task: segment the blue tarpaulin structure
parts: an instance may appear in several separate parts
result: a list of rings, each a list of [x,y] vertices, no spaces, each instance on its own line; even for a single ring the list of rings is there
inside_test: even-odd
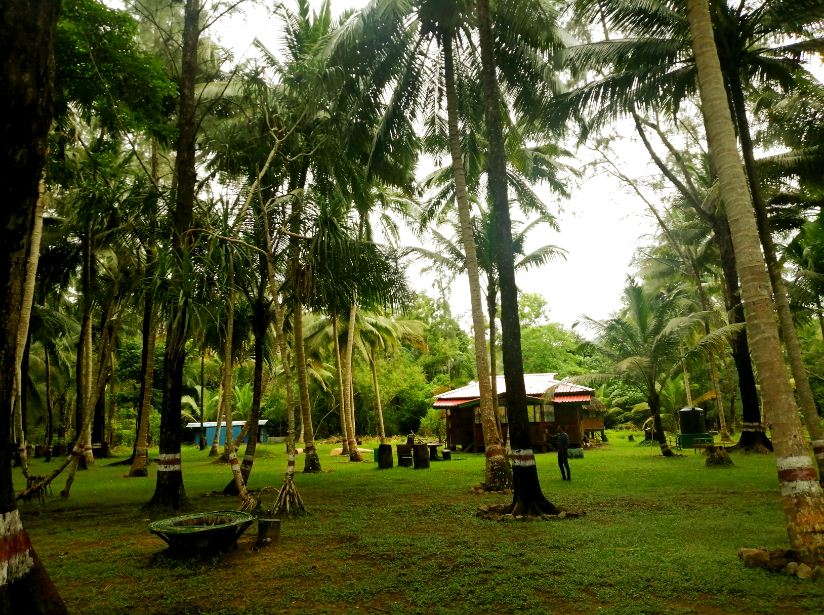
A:
[[[191,422],[186,425],[186,430],[185,439],[190,442],[198,442],[201,435],[201,422]],[[212,443],[217,425],[216,421],[208,421],[203,423],[203,429],[205,432],[205,438],[207,443]],[[258,442],[268,442],[269,433],[266,427],[268,420],[264,419],[258,421],[259,428],[258,431]],[[237,438],[246,422],[242,420],[232,421],[232,434],[233,440]],[[219,436],[219,445],[224,445],[226,437],[227,425],[222,421]],[[244,438],[244,444],[249,438]]]

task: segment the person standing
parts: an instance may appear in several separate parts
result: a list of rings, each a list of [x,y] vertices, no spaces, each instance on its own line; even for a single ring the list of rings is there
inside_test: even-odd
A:
[[[556,439],[556,443],[558,458],[558,463],[562,476],[562,480],[571,481],[570,467],[568,461],[568,452],[570,444],[570,440],[568,435],[565,431],[563,426],[559,426]]]

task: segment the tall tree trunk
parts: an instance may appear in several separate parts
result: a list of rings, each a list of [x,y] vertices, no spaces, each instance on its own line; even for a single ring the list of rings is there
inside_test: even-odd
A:
[[[110,373],[107,391],[108,393],[107,397],[108,401],[105,415],[106,419],[105,426],[104,439],[102,443],[102,451],[101,453],[103,457],[110,457],[113,446],[113,427],[114,415],[116,410],[117,390],[117,382],[115,378],[116,369],[114,364],[115,358],[113,354],[110,360]]]
[[[447,30],[444,34],[442,46],[444,57],[444,78],[447,108],[449,144],[455,187],[455,199],[457,204],[469,286],[473,327],[474,355],[479,387],[480,405],[479,411],[484,441],[486,462],[485,469],[485,479],[481,486],[488,490],[498,491],[512,485],[512,474],[496,423],[496,413],[493,402],[485,332],[484,313],[475,238],[467,190],[460,135],[458,124],[457,97],[454,70],[453,43],[452,30]]]
[[[656,125],[656,132],[681,169],[685,181],[681,181],[657,154],[649,141],[643,128],[644,124],[639,115],[633,111],[636,129],[653,161],[676,188],[699,216],[712,227],[714,241],[719,250],[720,262],[723,274],[725,306],[730,323],[743,323],[744,319],[740,299],[738,277],[728,222],[724,214],[717,207],[707,208],[689,176],[691,171],[679,152]],[[773,448],[762,427],[758,396],[749,351],[746,331],[742,331],[735,336],[731,343],[741,393],[745,427],[737,446],[748,449]],[[723,417],[723,409],[719,407],[719,417]]]
[[[248,485],[254,462],[256,447],[259,437],[259,424],[264,386],[263,378],[265,362],[265,341],[270,322],[269,302],[265,297],[266,281],[265,261],[261,265],[261,277],[257,297],[254,304],[253,323],[254,347],[253,398],[249,418],[247,422],[250,426],[248,430],[248,439],[240,469],[243,482]],[[233,479],[224,487],[224,492],[228,495],[238,495],[237,482]]]
[[[51,376],[50,355],[48,347],[44,347],[45,386],[45,394],[47,421],[45,438],[46,452],[46,462],[51,461],[51,454],[54,431],[53,404],[53,400],[51,388]]]
[[[33,226],[30,238],[26,263],[25,276],[17,343],[17,351],[18,355],[15,366],[14,394],[13,406],[16,420],[15,429],[21,468],[25,476],[29,476],[27,459],[25,403],[24,405],[26,381],[23,376],[24,366],[26,372],[28,367],[28,353],[30,346],[30,339],[29,331],[42,233],[45,198],[45,188],[42,179],[39,183],[39,197],[36,202],[33,217]]]
[[[287,469],[284,481],[274,505],[272,513],[276,515],[285,515],[298,514],[306,512],[294,482],[294,474],[296,457],[295,440],[295,407],[291,378],[290,360],[288,346],[283,328],[283,314],[277,307],[274,313],[276,335],[283,365],[286,390],[287,418]],[[277,297],[274,282],[271,260],[269,260],[269,275],[271,291],[274,297]]]
[[[91,416],[92,408],[91,404],[92,374],[93,365],[92,354],[93,335],[92,328],[92,316],[93,304],[91,296],[94,260],[91,243],[91,226],[87,224],[81,239],[81,290],[82,296],[81,300],[82,310],[80,331],[76,356],[75,381],[76,392],[75,399],[75,435],[85,433],[84,428],[87,415]],[[91,443],[89,440],[89,452],[85,453],[85,443],[79,443],[84,450],[84,457],[79,462],[81,469],[86,469],[86,463],[91,454]]]
[[[824,496],[817,479],[815,467],[805,444],[797,408],[787,376],[770,293],[770,281],[762,252],[747,181],[736,145],[736,140],[715,43],[707,0],[687,0],[687,10],[698,74],[702,108],[710,151],[716,166],[736,254],[745,313],[753,357],[761,387],[767,421],[771,423],[778,475],[791,546],[813,560],[824,561]]]
[[[803,358],[774,242],[770,231],[767,210],[762,193],[759,176],[755,163],[754,151],[741,82],[737,75],[730,75],[729,89],[740,141],[760,239],[773,293],[773,298],[778,315],[785,348],[795,382],[795,389],[804,423],[811,438],[814,457],[818,468],[820,481],[824,482],[824,434]]]
[[[382,406],[380,396],[380,389],[378,377],[377,362],[374,347],[370,352],[369,360],[375,398],[375,410],[380,444],[385,444],[386,439]]]
[[[342,448],[341,455],[349,455],[348,434],[348,430],[346,418],[346,411],[348,404],[345,394],[345,388],[343,378],[342,362],[338,329],[338,319],[336,315],[331,315],[333,335],[337,376],[339,399],[339,415],[341,428],[342,444]]]
[[[273,513],[296,514],[306,512],[293,479],[295,463],[294,416],[294,399],[292,388],[289,349],[285,337],[282,308],[278,305],[278,285],[276,280],[271,238],[268,219],[265,209],[261,204],[258,219],[261,223],[265,245],[266,276],[270,293],[275,304],[272,312],[276,342],[279,347],[284,375],[288,431],[287,436],[287,448],[288,456],[286,476],[272,511]]]
[[[219,389],[219,401],[216,410],[215,429],[212,441],[208,455],[212,457],[219,455],[219,443],[221,431],[225,420],[227,432],[227,438],[231,438],[231,428],[229,424],[229,419],[224,414],[224,406],[223,401],[226,396],[226,392],[223,388],[223,383],[226,366],[225,361],[221,369],[221,383]]]
[[[300,301],[296,299],[293,304],[295,359],[298,376],[298,384],[300,400],[304,448],[304,472],[312,473],[321,471],[321,465],[314,439],[314,433],[309,395],[305,352],[303,335],[303,309]]]
[[[56,23],[61,4],[50,0],[1,0],[0,5],[0,57],[2,61],[0,80],[5,86],[0,101],[0,135],[0,161],[8,179],[2,183],[0,217],[3,239],[0,249],[0,295],[4,299],[0,311],[0,486],[0,542],[6,547],[0,550],[0,567],[4,572],[0,582],[0,612],[16,612],[23,604],[32,615],[68,613],[66,607],[36,554],[17,510],[12,479],[12,425],[14,377],[18,355],[17,344],[26,274],[25,261],[30,246],[40,179],[46,152],[47,137],[52,115],[53,53]]]
[[[102,458],[102,445],[105,439],[106,413],[108,391],[104,389],[103,394],[98,397],[95,404],[92,422],[92,442],[96,445],[101,445],[101,449],[97,452]]]
[[[741,395],[742,413],[742,427],[737,446],[746,450],[772,449],[772,444],[767,436],[763,423],[758,395],[749,347],[748,333],[745,331],[735,335],[731,342],[731,350],[738,378],[738,387]],[[713,217],[713,229],[719,251],[724,281],[724,295],[725,305],[730,323],[741,323],[745,322],[737,270],[737,261],[733,248],[729,225],[725,217],[717,215]]]
[[[489,354],[490,376],[490,389],[492,405],[498,436],[505,447],[506,443],[503,436],[502,424],[500,419],[498,397],[497,380],[497,354],[496,350],[497,340],[496,326],[497,318],[497,286],[494,276],[490,276],[487,285],[487,309],[489,324]]]
[[[492,31],[488,0],[477,0],[476,5],[482,66],[482,81],[489,148],[487,164],[495,232],[494,247],[500,287],[503,361],[507,395],[507,410],[513,475],[514,493],[510,513],[518,515],[547,513],[556,514],[559,510],[544,497],[540,485],[530,435],[521,349],[521,342],[511,226],[507,188],[507,178],[501,112],[501,100],[498,90],[492,44]]]
[[[303,213],[303,198],[302,193],[305,186],[308,170],[308,161],[302,167],[296,183],[300,193],[293,197],[290,224],[291,234],[289,240],[289,266],[293,297],[292,305],[295,366],[298,378],[298,387],[301,415],[301,434],[304,445],[304,472],[308,473],[321,472],[321,465],[315,444],[304,343],[303,310],[302,299],[303,295],[304,275],[300,261],[300,242],[299,238]]]
[[[154,299],[153,293],[148,292],[144,301],[143,328],[142,334],[141,379],[139,397],[139,421],[133,459],[128,475],[130,477],[144,477],[148,475],[148,442],[150,419],[152,408],[152,400],[156,342]]]
[[[353,296],[346,336],[346,346],[343,353],[342,362],[343,395],[346,401],[345,413],[347,424],[347,436],[350,461],[357,462],[363,461],[357,445],[352,385],[352,359],[354,343],[357,307],[355,298]]]
[[[206,447],[205,426],[205,412],[204,399],[206,387],[205,386],[205,362],[206,352],[204,347],[201,352],[200,361],[200,393],[199,397],[200,415],[200,433],[198,445],[200,450],[202,450]]]
[[[196,184],[195,149],[197,132],[195,86],[197,73],[201,7],[200,0],[186,0],[182,42],[182,61],[179,84],[178,134],[175,173],[177,186],[175,207],[173,215],[172,243],[175,265],[172,278],[172,288],[183,290],[183,273],[180,268],[189,262],[189,249],[192,240],[188,233],[192,223]],[[186,357],[187,326],[190,297],[185,292],[178,298],[178,292],[171,292],[174,298],[170,304],[164,358],[164,390],[161,417],[157,481],[153,497],[145,506],[150,509],[165,509],[178,510],[188,505],[183,480],[181,459],[183,371]]]
[[[234,287],[235,285],[233,259],[230,247],[226,247],[229,252],[228,256],[227,303],[224,349],[224,362],[223,387],[224,395],[221,400],[222,412],[226,417],[227,425],[227,430],[224,451],[232,472],[234,483],[241,501],[241,507],[245,509],[252,508],[255,502],[247,490],[237,455],[233,437],[231,399],[231,392],[233,388],[233,338],[235,311]]]
[[[93,362],[91,349],[92,345],[92,337],[91,318],[85,319],[85,329],[81,324],[81,334],[82,338],[79,342],[79,349],[81,354],[79,358],[80,370],[83,375],[79,379],[77,392],[78,400],[76,407],[77,419],[76,442],[68,459],[69,472],[63,489],[60,493],[61,498],[68,498],[78,467],[84,469],[91,449],[91,425],[94,403],[92,399],[90,383],[91,379],[91,371]],[[56,476],[49,475],[49,481]],[[63,466],[57,470],[63,469],[67,466]]]
[[[648,401],[653,419],[653,424],[654,434],[660,448],[662,456],[667,457],[672,457],[674,454],[666,439],[666,435],[661,421],[660,404],[660,399],[656,396],[651,397]]]

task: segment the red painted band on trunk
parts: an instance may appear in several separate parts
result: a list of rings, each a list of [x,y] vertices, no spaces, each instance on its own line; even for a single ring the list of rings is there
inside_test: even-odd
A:
[[[820,446],[813,447],[813,451],[815,455],[821,454],[824,453],[824,445]]]
[[[805,468],[794,468],[782,470],[778,472],[779,481],[782,483],[797,481],[816,481],[817,477],[815,469],[809,467]]]
[[[19,531],[12,534],[0,538],[0,562],[6,562],[14,557],[23,553],[31,548],[30,540],[27,533],[23,531]]]

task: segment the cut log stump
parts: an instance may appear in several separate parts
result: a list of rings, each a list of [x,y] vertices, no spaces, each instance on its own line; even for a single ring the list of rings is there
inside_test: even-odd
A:
[[[430,456],[428,444],[415,444],[413,447],[413,455],[414,469],[429,469],[430,465]]]
[[[378,448],[378,469],[391,469],[394,465],[392,450],[392,446],[389,444],[380,444]]]

